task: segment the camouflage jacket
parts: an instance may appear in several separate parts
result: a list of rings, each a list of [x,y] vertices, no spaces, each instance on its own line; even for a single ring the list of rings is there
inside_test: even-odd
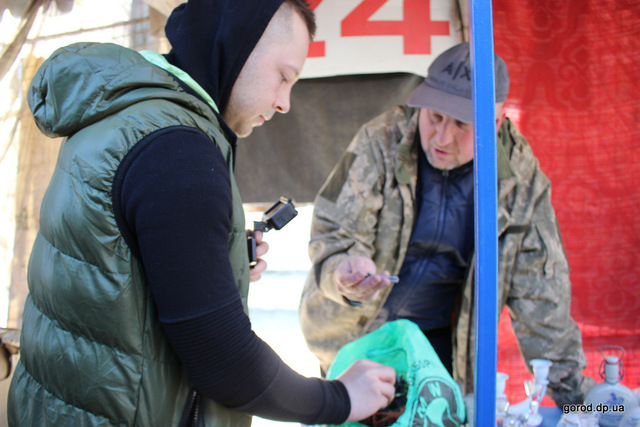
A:
[[[360,129],[316,197],[309,248],[312,265],[302,296],[300,308],[301,326],[308,345],[326,370],[340,347],[385,323],[385,312],[382,308],[390,291],[381,292],[378,298],[356,307],[349,305],[337,291],[332,277],[335,269],[347,256],[364,256],[373,259],[379,271],[387,270],[394,274],[399,272],[405,256],[414,222],[414,207],[419,147],[416,137],[419,110],[406,107],[397,107],[372,120]],[[582,402],[586,392],[595,382],[581,374],[586,364],[579,329],[570,315],[571,288],[568,264],[551,199],[550,180],[543,174],[528,142],[507,118],[498,133],[498,159],[499,311],[508,306],[514,331],[526,362],[537,357],[554,361],[550,373],[549,395],[559,404]],[[473,392],[474,335],[473,268],[470,268],[462,293],[454,330],[454,377],[461,385],[464,393]]]

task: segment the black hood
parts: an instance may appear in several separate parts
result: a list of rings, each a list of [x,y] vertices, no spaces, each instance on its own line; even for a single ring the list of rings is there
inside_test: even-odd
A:
[[[190,0],[174,9],[167,22],[165,31],[172,48],[166,57],[169,62],[188,73],[215,101],[221,113],[225,110],[233,86],[245,62],[259,40],[268,24],[283,0]]]

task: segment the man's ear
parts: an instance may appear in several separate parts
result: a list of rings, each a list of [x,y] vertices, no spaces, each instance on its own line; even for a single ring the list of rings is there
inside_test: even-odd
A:
[[[496,114],[496,131],[500,131],[499,130],[503,122],[506,117],[506,110],[503,103],[499,103],[498,105],[497,103]]]

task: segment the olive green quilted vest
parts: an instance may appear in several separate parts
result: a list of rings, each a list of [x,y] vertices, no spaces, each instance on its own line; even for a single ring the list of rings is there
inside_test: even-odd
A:
[[[169,74],[142,58],[138,53],[111,44],[77,44],[59,50],[42,66],[32,83],[29,100],[36,121],[43,132],[52,136],[67,136],[61,147],[56,167],[41,206],[40,229],[34,244],[28,271],[29,293],[24,310],[20,360],[11,385],[8,416],[13,425],[95,426],[177,426],[192,385],[164,334],[140,264],[132,255],[115,222],[111,190],[115,173],[122,160],[134,145],[152,132],[171,126],[188,126],[201,130],[220,148],[231,170],[233,161],[231,148],[209,106],[197,98],[184,92]],[[230,172],[234,207],[232,231],[229,237],[230,253],[236,281],[246,307],[249,280],[244,213],[235,182]],[[227,409],[208,399],[202,399],[200,426],[250,426],[249,415]]]

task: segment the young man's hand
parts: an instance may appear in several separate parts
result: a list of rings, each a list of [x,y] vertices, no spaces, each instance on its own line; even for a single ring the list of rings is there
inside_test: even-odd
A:
[[[380,409],[389,405],[393,400],[395,396],[395,389],[396,373],[394,369],[374,361],[362,359],[355,362],[336,379],[344,384],[347,389],[351,403],[351,411],[346,422],[352,422],[364,419],[372,415]]]
[[[267,243],[263,241],[263,231],[257,230],[252,232],[254,238],[256,242],[256,251],[257,263],[250,270],[250,282],[254,282],[259,280],[262,273],[267,269],[267,264],[261,257],[265,255],[268,251],[269,247]]]

